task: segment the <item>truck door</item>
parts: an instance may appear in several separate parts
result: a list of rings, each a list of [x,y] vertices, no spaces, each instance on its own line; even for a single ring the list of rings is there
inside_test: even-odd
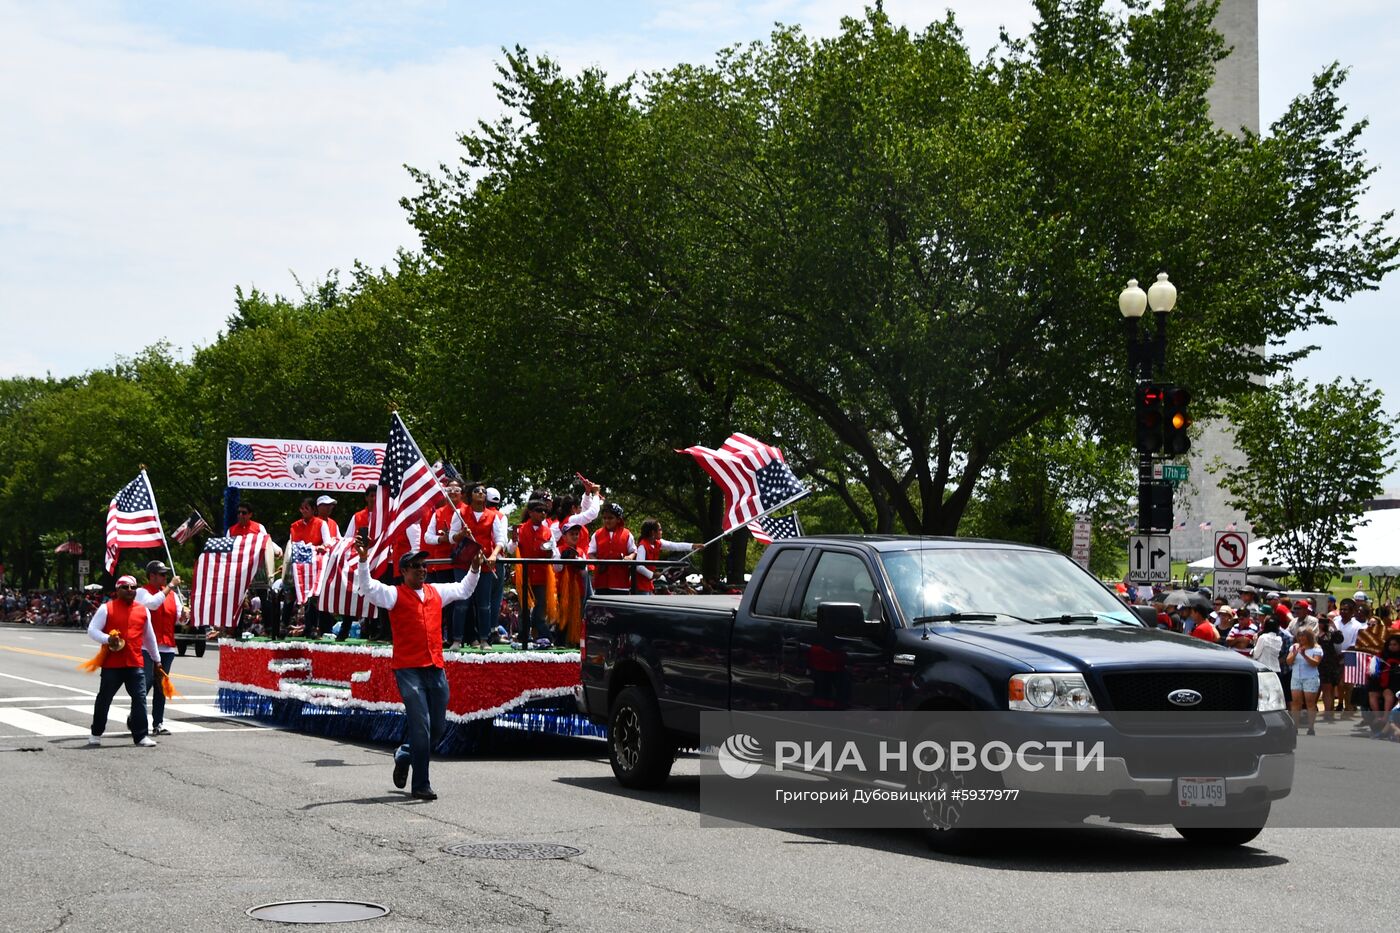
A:
[[[796,617],[785,621],[783,633],[782,677],[790,703],[786,709],[807,711],[860,709],[889,710],[892,699],[890,668],[892,660],[892,641],[849,637],[823,638],[817,631],[817,607],[824,602],[854,602],[864,607],[867,620],[887,618],[869,566],[858,552],[823,548],[812,556],[799,583]]]
[[[783,642],[786,625],[793,621],[796,584],[810,551],[808,547],[785,547],[769,562],[747,611],[741,610],[737,616],[730,647],[730,709],[750,712],[789,709],[791,698],[782,676]]]

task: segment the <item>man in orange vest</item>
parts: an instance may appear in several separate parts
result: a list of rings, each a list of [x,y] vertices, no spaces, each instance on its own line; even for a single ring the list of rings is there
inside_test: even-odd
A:
[[[425,562],[428,553],[421,551],[405,554],[400,561],[401,584],[391,587],[370,578],[367,563],[368,548],[361,540],[355,545],[360,559],[355,588],[373,604],[387,610],[392,631],[393,653],[391,664],[405,709],[405,742],[396,750],[393,774],[394,785],[402,790],[412,771],[412,797],[431,801],[438,798],[429,781],[429,763],[432,749],[440,742],[444,729],[449,690],[444,669],[441,621],[442,606],[470,597],[479,579],[480,556],[464,579],[457,583],[426,583]]]
[[[451,560],[453,543],[448,534],[449,529],[461,520],[461,514],[466,508],[463,502],[461,480],[449,478],[443,485],[450,502],[430,512],[422,524],[422,545],[430,560]],[[449,651],[466,641],[467,602],[463,602],[450,608],[444,607],[442,620],[443,636]],[[448,565],[440,565],[428,573],[429,582],[447,583],[460,582],[466,572]]]
[[[159,560],[152,560],[146,565],[147,585],[135,591],[135,599],[149,612],[159,651],[159,666],[168,675],[176,652],[175,627],[182,610],[182,601],[176,589],[179,582],[178,576],[172,577],[171,569]],[[156,668],[156,660],[148,659],[145,665],[145,684],[147,693],[152,691],[151,732],[156,735],[170,735],[163,723],[165,696]]]
[[[496,582],[499,578],[497,560],[509,540],[506,516],[488,501],[489,489],[480,483],[475,483],[471,488],[468,502],[461,507],[458,515],[453,517],[449,532],[454,546],[471,538],[483,554],[482,567],[487,577],[471,600],[470,615],[476,647],[488,648],[499,611],[496,592]]]
[[[124,575],[116,581],[114,598],[103,604],[94,615],[88,627],[88,636],[108,649],[101,666],[99,690],[95,700],[93,722],[87,744],[98,747],[106,727],[111,701],[119,689],[124,687],[130,698],[131,710],[128,723],[134,743],[140,747],[153,747],[157,744],[149,735],[145,701],[143,653],[153,659],[160,654],[148,611],[134,600],[138,582],[131,575]]]

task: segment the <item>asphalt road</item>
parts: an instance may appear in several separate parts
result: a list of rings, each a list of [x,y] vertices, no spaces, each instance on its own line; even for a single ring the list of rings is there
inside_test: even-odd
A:
[[[1222,852],[1192,850],[1168,831],[1102,827],[1024,834],[995,852],[971,859],[930,854],[915,833],[899,831],[792,832],[699,826],[697,761],[683,759],[667,789],[646,794],[616,786],[598,743],[552,739],[519,756],[435,761],[436,803],[415,802],[390,785],[390,749],[284,732],[213,715],[217,655],[177,660],[175,684],[186,697],[168,718],[187,727],[149,750],[113,736],[98,750],[84,747],[96,677],[73,670],[94,648],[81,634],[0,626],[0,712],[0,750],[0,762],[6,805],[0,808],[0,930],[258,930],[244,910],[270,901],[315,898],[366,899],[390,906],[390,917],[354,925],[355,930],[808,930],[1021,929],[1049,924],[1085,930],[1388,929],[1394,915],[1381,889],[1394,829],[1268,829],[1249,847]],[[1376,807],[1394,808],[1400,747],[1351,740],[1339,724],[1312,741],[1328,753],[1300,755],[1298,791],[1322,799],[1329,783],[1349,777],[1376,789]],[[569,860],[518,862],[469,859],[446,854],[445,845],[502,840],[564,843],[584,850]],[[13,710],[69,725],[80,734],[46,735],[13,724],[43,725]]]

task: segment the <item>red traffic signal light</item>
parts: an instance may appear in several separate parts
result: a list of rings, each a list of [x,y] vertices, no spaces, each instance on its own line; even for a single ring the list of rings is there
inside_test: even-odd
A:
[[[1162,449],[1164,440],[1163,431],[1163,413],[1164,401],[1162,387],[1152,383],[1143,383],[1137,387],[1135,408],[1136,430],[1136,449],[1141,453],[1150,454],[1155,453]]]
[[[1166,386],[1163,393],[1164,399],[1165,436],[1164,441],[1165,451],[1168,456],[1179,456],[1189,451],[1191,445],[1189,431],[1192,421],[1188,409],[1192,394],[1189,388],[1182,386]]]

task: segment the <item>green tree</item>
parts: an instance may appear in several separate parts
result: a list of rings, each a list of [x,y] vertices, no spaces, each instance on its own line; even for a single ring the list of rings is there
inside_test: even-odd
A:
[[[1221,485],[1232,497],[1231,506],[1242,511],[1253,525],[1255,533],[1270,540],[1271,557],[1292,568],[1304,590],[1320,590],[1343,569],[1367,500],[1380,495],[1387,459],[1393,454],[1397,419],[1385,413],[1381,392],[1355,379],[1311,386],[1287,377],[1273,385],[1242,397],[1227,408],[1238,448],[1247,458],[1247,466],[1228,468],[1217,460],[1211,471],[1222,474]]]
[[[624,377],[679,358],[689,371],[740,374],[806,421],[814,473],[834,492],[864,488],[846,503],[858,520],[883,530],[952,534],[1002,450],[1048,419],[1084,420],[1092,438],[1116,437],[1128,388],[1113,301],[1127,275],[1174,269],[1182,294],[1171,366],[1196,375],[1200,411],[1246,389],[1249,379],[1297,357],[1278,344],[1300,328],[1328,321],[1322,305],[1373,285],[1395,265],[1397,240],[1358,215],[1357,200],[1371,173],[1339,97],[1343,72],[1329,68],[1262,137],[1221,132],[1210,121],[1206,94],[1224,50],[1209,3],[1131,1],[1122,14],[1095,0],[1040,0],[1033,34],[975,62],[951,17],[917,33],[895,28],[877,8],[824,41],[781,28],[768,41],[722,51],[712,65],[684,65],[614,85],[595,69],[567,77],[554,63],[516,51],[502,65],[499,89],[510,116],[466,135],[463,167],[416,174],[422,191],[407,203],[432,260],[472,255],[448,270],[478,305],[515,309],[541,325],[523,328],[550,347],[557,333],[585,354],[609,347]],[[1253,353],[1259,334],[1269,334],[1269,354]]]

